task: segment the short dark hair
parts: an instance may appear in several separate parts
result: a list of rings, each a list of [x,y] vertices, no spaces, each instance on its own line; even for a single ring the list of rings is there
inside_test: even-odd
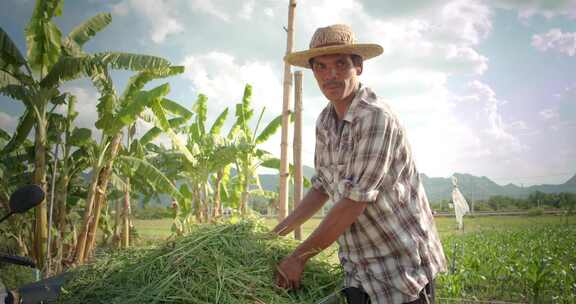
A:
[[[349,54],[354,66],[361,66],[363,62],[363,58],[359,55],[355,54]],[[308,62],[311,69],[313,67],[313,63],[314,57],[311,57]]]
[[[358,67],[358,66],[362,66],[363,60],[363,59],[360,55],[352,54],[351,55],[351,59],[354,65]]]

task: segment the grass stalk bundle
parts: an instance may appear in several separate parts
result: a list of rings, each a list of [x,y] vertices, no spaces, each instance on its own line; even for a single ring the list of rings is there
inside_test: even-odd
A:
[[[309,262],[303,275],[302,288],[296,291],[286,291],[275,287],[273,278],[277,263],[294,249],[297,243],[289,239],[271,237],[265,227],[252,222],[243,222],[236,224],[216,224],[199,226],[189,235],[177,238],[152,249],[133,249],[106,254],[100,257],[92,264],[78,269],[72,280],[67,283],[61,299],[62,303],[266,303],[280,304],[285,303],[314,303],[338,289],[342,283],[339,265],[329,261],[329,257],[320,255]]]

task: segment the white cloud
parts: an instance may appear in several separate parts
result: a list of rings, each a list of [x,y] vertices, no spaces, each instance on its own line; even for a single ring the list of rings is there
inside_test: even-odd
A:
[[[524,121],[519,121],[521,120],[512,122],[508,125],[509,129],[514,130],[518,130],[522,131],[529,130],[528,126],[527,125]]]
[[[543,119],[548,120],[555,119],[559,117],[559,114],[557,110],[555,109],[549,108],[551,109],[545,109],[539,112],[539,114]]]
[[[468,84],[467,95],[454,98],[458,104],[459,118],[465,125],[472,129],[474,134],[479,138],[477,150],[481,152],[478,156],[483,155],[483,161],[492,162],[502,160],[509,160],[527,150],[529,147],[522,143],[511,131],[526,128],[525,123],[518,121],[507,124],[502,116],[501,106],[506,105],[505,101],[498,99],[494,91],[488,85],[478,81],[473,81]]]
[[[253,105],[261,107],[266,106],[276,110],[282,106],[277,103],[282,97],[282,89],[279,71],[275,70],[271,63],[252,60],[240,61],[228,53],[218,52],[214,52],[202,55],[193,55],[187,56],[181,64],[185,66],[186,70],[184,77],[190,80],[192,86],[195,91],[207,95],[211,103],[215,103],[222,106],[234,104],[240,101],[243,93],[244,86],[250,83],[253,87]]]
[[[443,7],[441,13],[436,19],[438,28],[435,31],[441,36],[445,36],[449,39],[457,39],[460,43],[473,44],[477,44],[489,34],[492,29],[492,25],[490,20],[491,14],[489,7],[479,1],[463,0],[459,0],[450,2]]]
[[[566,16],[572,19],[576,19],[576,2],[572,0],[555,0],[551,1],[545,0],[495,0],[490,2],[496,6],[501,8],[517,10],[520,18],[529,18],[538,15],[548,18],[552,18],[556,16]]]
[[[255,5],[255,0],[250,0],[252,1],[244,1],[244,2],[240,11],[238,15],[240,18],[248,20],[253,17],[252,16],[254,11]]]
[[[375,69],[366,68],[361,80],[372,86],[382,88],[382,94],[393,99],[397,98],[424,97],[437,97],[438,93],[445,95],[447,77],[445,73],[423,69],[409,67],[393,70],[384,74],[374,73]],[[425,103],[418,102],[414,105],[409,107],[416,109],[421,109],[425,111],[431,105],[430,101]],[[402,103],[401,107],[409,106],[410,104]]]
[[[127,16],[130,11],[130,6],[128,2],[121,2],[112,6],[112,13],[119,16]]]
[[[488,68],[488,58],[479,54],[473,49],[469,47],[457,47],[453,45],[449,45],[446,57],[446,61],[451,63],[454,71],[460,71],[464,73],[470,71],[474,74],[482,75]]]
[[[12,134],[15,130],[18,123],[18,118],[12,115],[10,115],[4,112],[0,112],[0,128],[9,133],[10,134]]]
[[[170,35],[180,33],[184,31],[183,25],[176,19],[175,14],[176,12],[174,8],[170,6],[169,2],[153,0],[126,0],[113,6],[113,12],[121,16],[126,15],[131,11],[135,13],[143,16],[150,25],[150,39],[156,43],[161,43]]]
[[[190,0],[187,3],[191,13],[195,14],[202,13],[211,16],[227,23],[233,22],[236,19],[251,20],[249,19],[256,18],[255,13],[262,11],[267,16],[271,16],[275,15],[275,9],[282,7],[284,10],[287,6],[287,2],[280,0],[272,0],[262,1],[250,0],[240,1],[218,0]]]
[[[98,119],[97,105],[99,101],[99,93],[92,88],[85,88],[76,84],[66,85],[65,90],[73,95],[78,99],[75,108],[75,110],[79,113],[75,121],[75,126],[81,128],[89,128],[92,132],[92,137],[99,142],[102,132],[96,128],[95,124]],[[147,122],[140,119],[136,120],[136,137],[140,137],[153,127],[153,124]],[[167,136],[162,135],[153,142],[167,146],[171,145],[170,140]],[[67,111],[66,105],[58,107],[57,112],[63,114]],[[145,112],[151,113],[150,109],[145,109]]]
[[[360,42],[373,42],[381,44],[384,48],[384,56],[377,60],[383,64],[382,69],[386,71],[409,67],[425,69],[452,74],[481,74],[486,71],[489,60],[474,49],[486,37],[492,29],[490,8],[477,1],[466,1],[436,2],[437,7],[427,9],[427,14],[414,17],[387,19],[374,17],[366,13],[355,1],[344,1],[337,6],[333,7],[322,1],[327,7],[316,7],[317,11],[329,10],[337,16],[331,18],[324,15],[317,21],[314,14],[306,12],[304,17],[307,21],[303,26],[307,32],[304,36],[310,37],[315,27],[349,20]]]
[[[495,163],[510,162],[530,148],[513,133],[528,130],[526,123],[518,120],[509,123],[503,118],[502,109],[506,102],[497,98],[496,93],[486,84],[476,81],[470,82],[464,96],[453,95],[446,86],[446,75],[440,72],[403,69],[383,76],[383,83],[378,83],[377,90],[399,115],[400,119],[406,127],[409,139],[412,144],[416,161],[421,171],[433,176],[447,176],[454,172],[484,172],[486,163]],[[385,95],[391,92],[397,92],[394,96],[389,98]]]
[[[98,103],[99,94],[92,88],[88,89],[79,86],[70,85],[66,86],[66,91],[72,94],[77,98],[77,102],[75,108],[78,113],[78,115],[75,121],[76,126],[82,128],[87,128],[92,130],[93,134],[101,134],[101,132],[95,128],[95,123],[98,119],[98,114],[96,106]],[[64,113],[66,110],[66,106],[59,106],[59,113]],[[99,141],[99,137],[94,137],[97,138]]]
[[[217,1],[209,0],[192,0],[190,3],[192,9],[207,13],[208,14],[227,22],[230,21],[230,16],[223,10],[218,8],[216,2]]]
[[[271,8],[265,8],[263,11],[265,15],[271,18],[273,18],[275,15],[274,10]]]
[[[576,129],[576,122],[572,121],[553,121],[550,125],[550,129],[554,131],[558,131],[567,130]],[[568,131],[572,134],[573,134],[573,131]]]
[[[228,126],[233,122],[234,105],[241,101],[244,90],[244,86],[248,83],[252,85],[252,108],[256,111],[252,123],[256,122],[261,110],[266,106],[266,110],[259,131],[275,117],[282,113],[282,83],[280,71],[274,69],[271,63],[253,60],[242,61],[227,53],[219,52],[212,52],[202,55],[188,55],[181,64],[185,66],[186,70],[184,77],[190,80],[192,90],[196,93],[201,93],[208,96],[208,114],[214,119],[225,107],[229,108]],[[303,139],[304,161],[306,165],[312,165],[312,159],[314,148],[314,124],[315,118],[308,115],[310,113],[309,100],[306,101],[304,116]],[[262,145],[263,149],[280,157],[280,129],[276,135]],[[292,137],[290,133],[288,142],[292,142]],[[288,151],[290,156],[292,151]]]
[[[571,33],[569,32],[563,32],[559,29],[555,28],[545,34],[541,34],[533,35],[532,40],[532,46],[541,51],[554,50],[558,52],[563,53],[569,56],[573,56],[576,55],[576,32]]]
[[[338,1],[328,0],[321,0],[317,1],[302,1],[297,8],[296,14],[301,15],[300,20],[304,20],[308,21],[302,24],[306,32],[311,32],[320,26],[325,26],[336,23],[341,23],[345,20],[354,20],[364,14],[361,6],[358,1],[352,0],[342,0]]]
[[[208,98],[208,113],[215,118],[225,107],[229,107],[229,117],[233,117],[235,104],[241,101],[246,83],[252,85],[252,106],[255,110],[255,116],[252,122],[255,122],[263,107],[267,107],[262,124],[266,124],[274,117],[282,113],[282,86],[279,71],[274,69],[271,63],[252,60],[241,61],[229,54],[221,52],[211,52],[203,55],[188,55],[181,64],[185,66],[186,70],[184,77],[191,81],[191,89],[196,93],[205,94]],[[279,140],[277,136],[264,146],[271,152],[279,154]]]

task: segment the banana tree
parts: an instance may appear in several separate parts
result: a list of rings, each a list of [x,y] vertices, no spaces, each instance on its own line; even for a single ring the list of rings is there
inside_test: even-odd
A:
[[[178,191],[180,195],[171,195],[172,199],[171,207],[174,209],[172,231],[178,235],[186,233],[194,222],[193,210],[192,206],[193,196],[189,189],[187,183],[189,179],[186,174],[186,170],[183,170],[183,162],[188,161],[180,150],[173,145],[170,147],[149,142],[156,137],[159,133],[152,129],[140,139],[140,142],[151,155],[147,160],[155,167],[160,168],[163,174],[171,181],[179,186]],[[180,123],[175,119],[169,119],[170,122],[176,134],[183,133],[190,127]],[[137,187],[144,197],[144,201],[151,199],[154,194],[147,191],[151,188],[139,183]]]
[[[268,140],[272,135],[276,133],[281,124],[282,119],[282,115],[275,117],[259,134],[258,131],[265,111],[265,107],[261,111],[253,131],[249,124],[255,112],[251,107],[252,86],[246,85],[243,96],[242,102],[236,105],[236,120],[228,136],[230,139],[234,140],[237,151],[235,164],[237,177],[231,181],[232,185],[235,189],[233,193],[240,193],[240,197],[232,197],[232,199],[238,201],[237,207],[241,215],[245,216],[247,211],[247,204],[252,186],[256,186],[259,191],[263,190],[258,177],[257,170],[260,166],[267,164],[267,160],[273,159],[272,154],[259,148],[260,145]]]
[[[173,183],[164,176],[161,171],[146,161],[147,154],[139,140],[134,138],[136,130],[136,120],[125,126],[127,139],[123,154],[120,158],[119,170],[116,170],[115,180],[123,184],[124,200],[122,211],[122,234],[121,243],[124,248],[128,247],[129,241],[129,224],[131,192],[131,181],[137,178],[141,179],[136,181],[139,185],[145,184],[148,193],[150,189],[161,190],[158,192],[154,191],[154,193],[167,193],[177,197],[181,194],[176,189]],[[141,90],[146,83],[152,80],[177,74],[183,72],[183,67],[172,67],[166,70],[150,70],[144,71],[130,78],[128,85],[121,99],[129,102],[134,94]],[[185,122],[193,115],[192,112],[179,104],[169,99],[162,97],[161,106],[169,112],[178,116],[172,119],[171,127]],[[150,108],[146,108],[136,116],[152,122],[156,121]],[[161,129],[154,127],[147,133],[148,137],[144,138],[148,143],[153,137],[162,133]],[[131,119],[125,119],[124,122],[131,121]]]
[[[61,7],[61,1],[43,1],[39,0],[31,22],[38,26],[28,28],[33,29],[45,27],[44,33],[53,33],[45,44],[50,47],[52,52],[41,56],[40,82],[33,79],[31,70],[14,45],[5,33],[1,31],[2,55],[1,64],[4,68],[0,77],[2,84],[1,92],[14,98],[24,101],[27,109],[19,126],[17,139],[25,138],[36,121],[37,133],[35,137],[37,144],[36,158],[37,178],[42,177],[42,184],[45,185],[45,176],[46,124],[45,111],[47,101],[61,98],[57,89],[61,81],[88,76],[101,95],[98,105],[98,120],[95,127],[104,130],[93,165],[93,172],[86,202],[86,213],[84,217],[84,228],[79,237],[76,253],[78,262],[84,260],[85,250],[90,251],[93,245],[101,204],[105,196],[108,180],[121,139],[120,129],[124,126],[122,121],[117,119],[140,109],[140,104],[124,109],[125,113],[116,113],[118,101],[129,101],[117,98],[108,69],[122,69],[136,71],[148,71],[165,77],[181,71],[181,68],[172,68],[166,60],[152,56],[108,52],[96,54],[85,54],[80,47],[98,31],[111,22],[110,14],[97,15],[75,29],[60,44],[60,33],[50,20],[53,16],[59,14]],[[40,227],[45,228],[45,204],[36,223]],[[34,48],[28,48],[37,52],[42,47],[37,45],[46,37],[42,36],[31,40],[35,41]],[[19,70],[22,66],[26,67],[29,76]],[[17,146],[17,142],[7,144],[8,149]],[[36,234],[42,234],[40,238],[45,239],[45,235],[38,229]],[[44,242],[36,241],[37,246],[44,247]],[[36,257],[39,261],[44,255],[37,253]],[[25,85],[31,86],[30,93]],[[37,252],[44,252],[41,247]],[[87,238],[89,246],[85,246]]]
[[[120,241],[121,246],[126,249],[129,245],[129,222],[131,195],[132,190],[139,194],[144,201],[148,201],[154,198],[159,199],[161,194],[166,194],[174,199],[181,200],[183,198],[173,182],[159,169],[153,164],[149,160],[154,158],[153,153],[145,149],[136,138],[130,144],[131,150],[123,149],[120,153],[114,167],[114,172],[111,179],[113,187],[123,192],[123,204],[120,210],[121,216],[116,224],[121,229],[115,229],[123,236],[115,235]]]
[[[200,94],[195,106],[197,114],[194,121],[190,126],[188,130],[188,139],[187,146],[192,151],[196,159],[196,163],[185,163],[185,173],[189,178],[193,195],[194,209],[195,215],[198,221],[209,221],[211,215],[219,213],[214,210],[219,208],[219,206],[214,206],[212,198],[213,188],[210,183],[212,177],[215,173],[220,172],[229,164],[233,162],[236,156],[236,148],[227,141],[220,133],[223,126],[228,115],[228,108],[221,112],[209,130],[206,125],[207,113],[207,97]],[[219,187],[217,180],[215,187]]]
[[[191,157],[180,153],[171,155],[181,170],[177,178],[183,183],[180,187],[181,195],[179,202],[181,207],[180,212],[181,217],[175,219],[175,221],[190,222],[189,215],[193,212],[197,222],[209,221],[214,214],[219,214],[216,210],[220,206],[214,206],[211,196],[213,190],[211,179],[215,173],[221,171],[224,167],[232,162],[235,157],[235,149],[220,133],[228,115],[228,108],[220,113],[210,128],[206,126],[207,114],[207,97],[200,94],[193,108],[195,115],[190,125],[185,125],[180,121],[173,119],[169,121],[170,126],[186,137],[186,142],[183,148],[176,147],[179,152],[185,150]],[[147,142],[155,136],[156,131],[152,130],[143,136],[143,142]]]
[[[62,95],[58,89],[59,83],[45,82],[46,77],[50,75],[55,65],[62,56],[75,56],[83,53],[81,49],[82,45],[109,23],[111,19],[110,14],[99,14],[78,26],[65,37],[53,22],[53,18],[61,15],[63,0],[37,0],[30,20],[25,30],[27,46],[27,60],[20,52],[16,46],[4,30],[0,28],[0,93],[22,102],[26,108],[18,125],[15,136],[4,148],[2,152],[7,153],[19,146],[34,127],[35,155],[34,173],[32,181],[46,190],[46,151],[49,150],[46,131],[48,121],[47,110],[49,103],[62,99]],[[47,212],[46,203],[44,202],[36,208],[36,215],[34,241],[34,256],[39,266],[43,267],[47,237]]]
[[[60,115],[52,113],[49,120],[48,137],[49,141],[61,148],[61,159],[57,159],[58,176],[55,184],[54,199],[55,226],[58,233],[54,239],[53,247],[57,250],[53,265],[55,269],[47,269],[50,271],[60,272],[62,269],[62,261],[65,255],[64,248],[64,240],[70,240],[69,233],[73,230],[70,226],[69,211],[69,195],[70,183],[72,180],[76,181],[76,188],[85,184],[82,178],[78,178],[84,170],[88,169],[93,157],[90,152],[93,152],[96,144],[92,138],[90,129],[82,128],[78,128],[74,126],[74,121],[79,113],[75,110],[76,102],[76,97],[66,93],[66,101],[67,105],[65,115]]]
[[[84,226],[79,238],[76,250],[76,263],[83,263],[85,258],[91,253],[95,245],[95,236],[101,210],[106,198],[106,192],[114,161],[117,157],[121,142],[123,128],[132,124],[144,110],[157,102],[156,106],[163,109],[160,101],[169,91],[168,83],[161,85],[149,91],[140,90],[146,82],[140,82],[136,85],[131,81],[122,97],[118,98],[115,93],[112,82],[107,72],[107,66],[101,61],[97,69],[89,72],[97,72],[90,75],[94,83],[100,91],[102,96],[98,105],[99,119],[95,125],[103,131],[98,158],[93,165],[93,179],[90,186],[84,218]],[[151,58],[142,62],[130,62],[137,66],[146,67],[142,74],[149,74],[159,78],[174,75],[183,71],[182,67],[170,67],[168,61]],[[147,56],[137,55],[131,60],[148,59]]]

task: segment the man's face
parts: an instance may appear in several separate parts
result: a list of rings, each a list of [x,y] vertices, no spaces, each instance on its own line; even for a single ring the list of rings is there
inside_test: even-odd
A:
[[[332,102],[339,102],[351,96],[354,92],[357,86],[358,80],[357,76],[361,74],[363,65],[355,66],[350,55],[344,54],[333,54],[314,57],[312,64],[312,70],[319,86],[326,98]]]

